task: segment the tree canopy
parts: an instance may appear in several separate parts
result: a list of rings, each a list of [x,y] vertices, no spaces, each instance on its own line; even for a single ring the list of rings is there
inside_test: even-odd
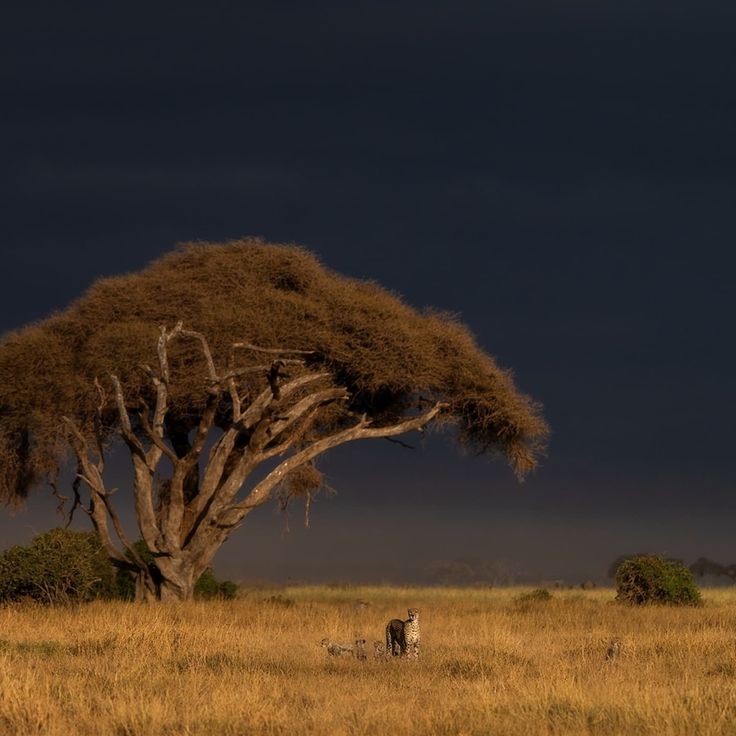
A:
[[[259,370],[263,349],[299,351],[306,370],[323,372],[325,385],[348,390],[341,408],[325,407],[321,421],[339,426],[345,415],[368,417],[373,428],[392,424],[433,403],[443,402],[440,420],[454,423],[460,443],[480,452],[500,452],[520,477],[535,467],[549,433],[539,405],[515,388],[512,376],[479,347],[469,331],[450,314],[415,310],[377,284],[345,277],[323,266],[313,254],[299,247],[249,239],[224,244],[188,243],[136,273],[101,279],[67,309],[40,322],[5,335],[0,343],[0,498],[6,502],[21,501],[32,488],[56,472],[71,456],[64,417],[72,422],[89,442],[108,444],[120,430],[120,418],[107,377],[116,374],[130,410],[153,402],[150,374],[161,328],[181,323],[185,329],[207,337],[212,359],[219,365],[252,368],[254,397],[268,375]],[[207,401],[207,357],[196,339],[171,344],[168,357],[173,379],[169,391],[170,413],[185,433],[196,427]],[[286,366],[293,376],[303,368]]]

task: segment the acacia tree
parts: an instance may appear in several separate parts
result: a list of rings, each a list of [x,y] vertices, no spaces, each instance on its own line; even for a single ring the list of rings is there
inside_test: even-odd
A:
[[[394,436],[422,428],[433,420],[455,424],[460,442],[481,452],[502,453],[520,478],[535,467],[548,432],[538,404],[516,390],[512,378],[478,347],[469,332],[450,315],[415,311],[374,284],[346,278],[328,270],[304,249],[247,240],[228,244],[187,244],[136,274],[100,280],[64,312],[4,337],[0,345],[0,499],[17,504],[45,479],[73,512],[81,507],[89,515],[112,562],[136,574],[138,599],[178,600],[191,598],[194,584],[221,545],[252,510],[278,496],[284,502],[296,494],[309,501],[323,483],[314,461],[329,449],[353,440]],[[132,495],[139,532],[152,557],[145,560],[122,526],[104,468],[111,449],[121,443],[128,449],[133,467]],[[68,497],[60,489],[60,472],[72,462],[76,470]]]

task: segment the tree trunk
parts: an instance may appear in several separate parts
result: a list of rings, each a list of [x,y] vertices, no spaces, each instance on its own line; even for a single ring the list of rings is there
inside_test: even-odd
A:
[[[140,571],[136,574],[135,581],[135,602],[145,602],[158,600],[157,589],[158,587],[153,577],[149,571]]]
[[[187,581],[173,581],[164,579],[161,584],[159,590],[159,595],[158,599],[163,602],[172,602],[192,600],[195,586]]]
[[[135,598],[136,602],[175,602],[192,600],[194,592],[194,586],[199,575],[196,576],[192,565],[186,561],[180,560],[176,566],[177,571],[169,570],[165,573],[152,564],[146,572],[140,571],[136,577]],[[166,567],[173,567],[173,565],[166,565]]]
[[[135,602],[179,602],[193,599],[194,586],[170,581],[165,579],[157,584],[150,580],[149,576],[140,575],[136,580]],[[145,582],[141,582],[143,577],[149,578]]]

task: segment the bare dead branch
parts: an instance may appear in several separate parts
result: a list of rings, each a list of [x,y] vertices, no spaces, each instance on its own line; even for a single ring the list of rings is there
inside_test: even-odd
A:
[[[230,376],[224,379],[227,387],[232,404],[232,420],[234,423],[240,421],[241,415],[241,402],[234,377]]]
[[[167,350],[167,346],[168,342],[174,339],[182,330],[183,323],[180,320],[171,331],[168,331],[164,325],[159,328],[160,334],[158,342],[157,351],[161,373],[161,379],[164,383],[168,384],[170,377]]]
[[[276,417],[272,425],[268,428],[267,433],[270,438],[274,439],[295,422],[308,411],[314,407],[323,405],[338,400],[345,400],[349,398],[349,394],[346,388],[333,388],[313,393],[307,396],[298,402],[282,416]]]
[[[202,414],[195,436],[193,440],[191,449],[187,454],[185,460],[189,466],[196,463],[203,449],[210,431],[213,425],[220,397],[220,391],[209,395]]]
[[[121,425],[121,435],[133,454],[139,457],[144,463],[148,464],[145,451],[139,440],[134,434],[125,402],[120,381],[116,375],[110,374],[110,379],[113,384],[115,400]]]
[[[208,369],[209,377],[212,382],[219,382],[212,354],[206,337],[201,333],[189,330],[179,329],[179,334],[185,337],[190,337],[198,340],[201,344],[207,365]]]
[[[275,355],[312,355],[316,354],[316,351],[310,351],[282,348],[265,348],[248,343],[240,342],[238,343],[233,343],[232,350],[239,349],[248,350]]]
[[[90,491],[90,508],[88,512],[92,520],[101,542],[110,558],[122,562],[126,562],[126,557],[115,545],[110,536],[107,524],[107,517],[104,506],[104,497],[106,493],[101,475],[95,466],[90,460],[87,442],[84,436],[73,420],[68,417],[62,417],[64,422],[70,430],[72,444],[80,467],[77,478],[84,481]],[[97,505],[94,499],[98,499],[103,502]],[[75,489],[75,495],[78,495],[78,483]]]
[[[83,512],[91,516],[91,510],[84,507],[79,489],[81,483],[81,479],[79,475],[77,475],[72,482],[72,488],[74,496],[72,507],[69,512],[65,528],[69,528],[73,520],[74,514],[77,508],[81,508]],[[81,470],[78,466],[78,471],[82,471]]]
[[[110,375],[114,386],[116,401],[121,422],[121,433],[131,452],[134,470],[134,500],[136,515],[144,540],[152,551],[157,550],[157,541],[159,534],[153,502],[152,481],[155,471],[163,452],[156,444],[146,453],[132,429],[119,380],[116,376]],[[163,433],[163,420],[165,413],[167,389],[165,381],[160,381],[157,387],[157,400],[154,418],[153,432],[161,437]],[[163,375],[168,371],[166,360],[166,333],[164,329],[159,340],[159,354]]]
[[[64,515],[64,509],[66,502],[70,500],[70,497],[62,494],[61,493],[58,486],[58,471],[48,478],[48,483],[52,491],[52,497],[56,498],[59,502],[56,509],[56,513],[60,515]]]
[[[178,461],[178,457],[171,447],[166,444],[161,436],[152,429],[148,416],[149,408],[145,402],[141,400],[142,407],[138,414],[141,427],[146,435],[153,444],[175,465]]]
[[[282,455],[292,448],[307,431],[318,415],[319,411],[319,407],[315,407],[312,411],[302,417],[301,424],[294,432],[289,435],[285,441],[277,445],[268,448],[261,453],[260,460],[262,462],[278,456]]]
[[[405,449],[414,450],[416,449],[416,447],[407,443],[406,443],[401,440],[390,437],[384,437],[385,440],[392,443],[397,444]]]
[[[262,392],[251,404],[246,411],[242,414],[239,425],[242,430],[247,430],[253,427],[262,417],[264,413],[273,400],[273,394],[270,387]],[[320,373],[309,373],[298,377],[281,386],[280,389],[282,402],[284,400],[303,387],[317,381],[324,379],[329,378],[330,374],[326,372]]]
[[[111,492],[100,494],[100,495],[106,510],[112,522],[117,536],[122,544],[138,567],[142,569],[146,569],[146,564],[135,547],[131,542],[122,525],[119,517],[110,500]]]

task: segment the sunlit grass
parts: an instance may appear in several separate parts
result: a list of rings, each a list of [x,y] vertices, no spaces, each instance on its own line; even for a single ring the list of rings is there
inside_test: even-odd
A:
[[[355,587],[288,587],[275,590],[253,590],[236,602],[191,603],[168,607],[109,603],[51,610],[33,607],[0,607],[0,734],[154,736],[158,734],[499,734],[736,734],[736,590],[707,590],[703,608],[629,607],[615,604],[613,590],[554,591],[551,601],[522,601],[523,589],[486,589]],[[361,636],[369,643],[382,638],[386,620],[403,615],[410,605],[421,609],[423,650],[421,661],[333,659],[318,644],[323,636],[342,641]],[[612,662],[604,657],[611,636],[623,639],[622,654]]]

